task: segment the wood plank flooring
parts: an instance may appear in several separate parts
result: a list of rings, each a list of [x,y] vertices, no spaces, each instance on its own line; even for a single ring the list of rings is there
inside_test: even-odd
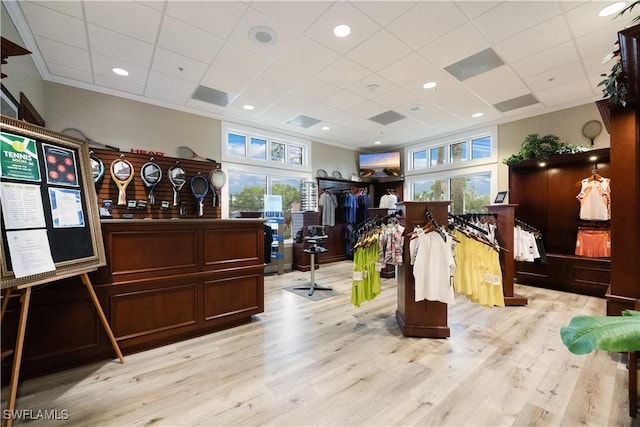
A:
[[[19,387],[17,410],[31,410],[34,417],[39,410],[56,411],[63,420],[42,422],[38,425],[91,426],[378,426],[420,425],[424,426],[639,426],[628,414],[626,365],[619,355],[602,352],[577,357],[568,352],[560,340],[559,331],[576,314],[605,314],[605,300],[518,285],[515,290],[530,300],[526,307],[489,308],[474,304],[459,295],[449,309],[450,339],[403,338],[395,321],[396,279],[383,279],[383,294],[357,308],[350,304],[351,262],[341,262],[321,266],[316,275],[318,285],[330,285],[341,294],[321,301],[312,301],[282,289],[287,286],[306,283],[310,273],[294,272],[265,278],[265,310],[252,323],[141,353],[125,355],[125,365],[115,359],[24,382]],[[17,419],[13,425],[34,425],[27,419]],[[3,410],[8,389],[3,389]]]

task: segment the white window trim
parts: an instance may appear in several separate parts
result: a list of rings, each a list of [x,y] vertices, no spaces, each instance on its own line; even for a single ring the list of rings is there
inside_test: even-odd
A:
[[[443,176],[447,170],[465,169],[483,165],[497,163],[498,159],[498,137],[497,126],[450,135],[444,138],[431,140],[408,146],[405,147],[405,163],[407,167],[405,171],[405,177],[416,175],[429,174],[436,172]],[[468,155],[471,156],[471,140],[489,136],[491,139],[491,156],[479,159],[472,159],[453,163],[449,163],[449,145],[457,143],[464,142],[468,142]],[[447,162],[445,164],[433,166],[429,165],[430,149],[435,147],[445,146],[445,154]],[[427,150],[427,167],[419,169],[412,169],[413,165],[413,152]]]
[[[223,162],[251,165],[258,167],[276,168],[291,172],[304,172],[311,173],[312,145],[311,141],[288,136],[246,126],[223,121],[221,124],[221,157]],[[285,154],[285,160],[288,161],[288,149],[289,145],[301,146],[303,149],[302,165],[276,162],[270,159],[270,149],[272,141],[285,144],[287,148]],[[232,133],[246,136],[246,157],[240,157],[229,154],[227,143],[227,133]],[[251,158],[251,146],[250,141],[252,137],[267,140],[267,147],[266,160]]]

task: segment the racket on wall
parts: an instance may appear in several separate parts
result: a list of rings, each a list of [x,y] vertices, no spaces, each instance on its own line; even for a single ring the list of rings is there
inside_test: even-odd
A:
[[[103,178],[105,173],[105,169],[103,161],[95,156],[94,156],[93,152],[90,152],[90,161],[92,172],[93,180],[95,185],[101,182]]]
[[[112,180],[115,182],[118,189],[118,205],[127,205],[126,194],[126,189],[128,185],[132,180],[134,175],[134,168],[130,162],[122,157],[113,161],[110,168]]]
[[[183,168],[176,164],[168,169],[168,177],[173,189],[173,206],[178,206],[179,198],[179,192],[187,181],[186,174]]]
[[[140,172],[143,183],[148,192],[149,202],[152,206],[155,202],[154,189],[160,181],[162,177],[162,171],[159,165],[153,162],[153,157],[151,160],[143,165]]]
[[[83,132],[78,129],[74,128],[67,128],[60,131],[65,135],[88,142],[90,146],[94,146],[95,147],[108,149],[116,151],[120,151],[118,147],[110,146],[112,145],[103,144],[93,140],[86,136]]]
[[[203,201],[207,194],[209,187],[209,183],[206,178],[205,178],[199,174],[191,178],[190,183],[191,192],[196,200],[197,204],[197,215],[202,217],[203,213]]]
[[[194,159],[210,161],[215,163],[216,161],[212,159],[200,156],[198,154],[188,147],[184,146],[180,146],[179,148],[178,146],[178,154],[180,158],[187,159]]]
[[[221,198],[221,194],[220,190],[223,188],[226,183],[226,174],[220,169],[213,169],[209,174],[209,182],[214,192],[213,206],[217,208],[220,204]]]

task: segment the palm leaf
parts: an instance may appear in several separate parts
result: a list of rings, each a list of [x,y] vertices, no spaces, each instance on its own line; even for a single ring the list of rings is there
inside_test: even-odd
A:
[[[620,316],[577,316],[572,318],[568,326],[561,328],[561,338],[566,347],[574,354],[586,354],[596,349],[617,352],[640,351],[640,312],[627,310]]]

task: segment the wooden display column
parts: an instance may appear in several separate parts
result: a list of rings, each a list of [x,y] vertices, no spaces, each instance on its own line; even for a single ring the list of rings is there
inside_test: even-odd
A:
[[[447,304],[441,302],[424,300],[415,302],[415,283],[413,273],[413,267],[410,263],[409,239],[405,237],[403,260],[403,265],[398,267],[398,304],[396,314],[396,319],[404,336],[432,338],[445,338],[451,336],[447,321]],[[446,225],[449,202],[399,202],[397,206],[401,213],[398,217],[399,221],[406,227],[405,234],[410,233],[415,226],[425,226],[429,221],[426,215],[426,210],[430,211],[437,222],[441,225]]]
[[[501,247],[508,251],[500,251],[500,261],[502,273],[502,277],[504,300],[506,306],[520,306],[528,304],[527,298],[514,292],[514,277],[515,271],[514,244],[515,208],[519,205],[515,204],[502,204],[500,205],[488,205],[488,212],[497,216],[496,240]]]

